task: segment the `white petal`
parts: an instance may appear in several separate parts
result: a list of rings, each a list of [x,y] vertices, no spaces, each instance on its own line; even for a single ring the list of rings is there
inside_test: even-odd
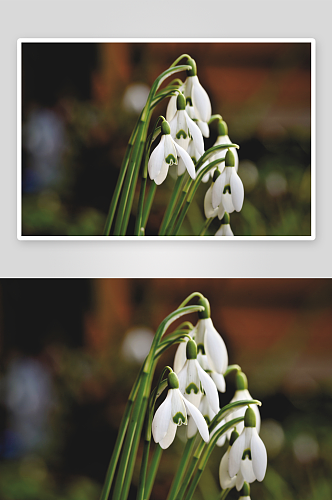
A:
[[[229,473],[230,477],[232,477],[239,472],[239,471],[241,467],[242,456],[245,448],[245,435],[243,431],[240,436],[236,439],[231,448],[229,456]]]
[[[169,167],[169,165],[164,161],[163,161],[161,169],[158,175],[154,178],[154,182],[158,185],[162,184],[166,178],[168,173]]]
[[[223,340],[219,334],[214,327],[211,318],[209,318],[210,322],[208,324],[205,335],[204,342],[205,351],[210,365],[213,371],[223,374],[226,370],[228,365],[228,356],[226,346]]]
[[[207,138],[210,136],[210,132],[208,124],[206,122],[199,120],[198,119],[197,124],[201,131],[203,136]]]
[[[218,439],[216,443],[216,445],[220,447],[223,446],[226,440],[226,433],[223,433]],[[223,419],[222,421],[218,423],[211,433],[210,438],[225,424],[225,420]]]
[[[225,227],[224,232],[225,230],[225,236],[234,236],[234,235],[231,229],[229,224],[226,224]]]
[[[196,178],[196,173],[194,164],[189,155],[182,147],[175,143],[175,146],[179,155],[182,159],[191,178],[194,179]]]
[[[212,112],[210,99],[207,93],[200,83],[197,76],[192,77],[192,102],[196,113],[198,118],[204,122],[208,122],[211,117],[211,112]]]
[[[177,105],[176,107],[177,101],[177,96],[172,96],[169,101],[167,106],[166,113],[166,120],[169,122],[173,119],[175,115],[177,110]]]
[[[186,348],[188,340],[188,338],[185,338],[185,341],[180,343],[177,349],[174,360],[173,367],[174,372],[178,374],[182,369],[186,361]]]
[[[251,442],[251,453],[253,469],[255,475],[258,481],[262,481],[265,475],[267,466],[267,455],[265,445],[261,439],[258,435],[256,428],[253,428]]]
[[[208,374],[204,371],[196,360],[196,365],[199,377],[203,388],[206,394],[209,404],[211,408],[215,413],[215,414],[219,412],[219,398],[217,389],[215,384]]]
[[[218,219],[221,220],[225,214],[225,209],[221,202],[218,209]]]
[[[201,398],[200,381],[197,369],[197,360],[189,359],[187,362],[187,375],[186,379],[185,398],[193,404],[198,408]]]
[[[223,393],[224,392],[226,391],[226,386],[225,379],[223,375],[212,371],[211,376],[212,379],[216,385],[218,390]]]
[[[166,434],[168,429],[171,418],[171,408],[172,394],[172,390],[168,390],[167,396],[165,400],[159,407],[154,416],[152,423],[152,432],[154,440],[158,444]]]
[[[240,470],[236,476],[235,475],[236,479],[236,487],[237,491],[240,491],[242,488],[244,483],[244,479],[242,474]]]
[[[185,117],[187,125],[189,129],[189,131],[195,143],[196,148],[200,155],[203,155],[204,151],[204,143],[202,133],[198,126],[195,123],[188,115],[189,114],[185,113]]]
[[[170,121],[169,122],[170,130],[170,134],[173,138],[174,139],[176,134],[177,124],[177,118],[178,112],[176,112],[176,113],[172,120]]]
[[[187,431],[187,435],[188,439],[189,439],[196,435],[197,431],[197,427],[195,422],[193,418],[191,417],[189,417],[188,422]]]
[[[227,211],[229,213],[233,213],[235,209],[234,204],[233,206],[232,198],[231,194],[227,191],[227,192],[222,194],[221,199],[221,203],[223,204],[225,211]]]
[[[179,389],[182,394],[184,394],[186,385],[187,375],[188,362],[187,358],[182,368],[179,372],[176,372],[178,376],[179,385]]]
[[[180,176],[184,174],[186,170],[186,166],[182,158],[180,157],[178,161],[177,175]]]
[[[223,188],[224,190],[226,176],[224,170],[218,177],[215,182],[213,187],[212,194],[212,204],[213,208],[217,208],[220,204],[222,200]]]
[[[236,480],[236,476],[233,478],[230,477],[228,471],[228,466],[229,452],[231,448],[229,447],[225,454],[223,456],[220,463],[219,470],[219,478],[222,489],[233,488],[235,484]]]
[[[241,468],[241,472],[245,481],[249,483],[255,482],[256,478],[256,477],[253,470],[253,465],[251,460],[247,457],[243,460],[242,459]]]
[[[178,426],[171,421],[169,423],[169,427],[166,434],[163,439],[159,442],[159,445],[162,447],[160,448],[166,449],[171,445],[174,440],[177,428],[177,427]]]
[[[165,161],[170,165],[175,164],[177,164],[177,156],[176,147],[175,149],[176,144],[170,134],[167,134],[163,137],[165,137],[164,156]]]
[[[236,211],[239,212],[241,209],[243,204],[244,196],[244,190],[242,182],[240,178],[236,172],[234,168],[231,176],[230,179],[231,194],[232,198],[232,202]]]
[[[148,170],[151,180],[154,180],[157,176],[161,170],[164,159],[164,147],[165,137],[166,136],[162,135],[160,142],[156,148],[155,148],[150,157],[148,164]]]
[[[198,429],[204,441],[207,442],[209,441],[209,433],[207,424],[204,418],[198,409],[185,398],[183,398],[189,414],[191,415],[195,422]]]
[[[171,408],[171,417],[174,423],[178,425],[183,425],[181,424],[187,425],[187,416],[186,409],[184,403],[184,398],[181,393],[179,389],[173,389],[172,395]],[[178,415],[179,413],[181,416],[181,422],[174,422],[174,417]]]
[[[215,234],[215,236],[225,236],[225,232],[224,230],[225,226],[226,225],[222,224]]]
[[[213,184],[211,184],[211,185],[207,191],[204,200],[204,212],[206,219],[217,216],[218,208],[213,208],[212,203],[212,192]]]

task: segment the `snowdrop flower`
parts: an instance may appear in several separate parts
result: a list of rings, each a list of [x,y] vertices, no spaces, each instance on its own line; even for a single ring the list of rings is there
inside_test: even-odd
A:
[[[193,59],[189,58],[188,63],[193,68],[187,72],[187,78],[183,85],[179,88],[185,95],[187,105],[193,108],[192,112],[187,112],[192,119],[196,119],[206,124],[207,125],[199,125],[204,135],[208,138],[208,135],[206,135],[208,126],[206,122],[210,120],[212,111],[210,99],[207,93],[200,83],[197,74],[196,64]],[[168,121],[173,118],[176,110],[176,98],[172,96],[167,106],[166,117]]]
[[[189,116],[186,110],[186,103],[184,95],[180,92],[177,97],[177,110],[174,117],[170,123],[171,135],[176,143],[178,144],[186,150],[187,150],[191,137],[200,156],[204,153],[204,143],[202,133],[200,129],[196,124]]]
[[[219,120],[218,125],[218,136],[216,141],[213,146],[213,147],[221,145],[233,144],[228,135],[228,128],[226,122],[223,120]],[[214,155],[209,159],[210,162],[218,159],[222,160],[225,159],[227,149],[222,149],[216,151]],[[235,161],[234,167],[237,173],[239,162],[238,153],[236,148],[228,148],[233,153]],[[212,179],[215,169],[212,169],[203,177],[202,182],[207,182],[211,177]],[[221,169],[223,171],[224,164]]]
[[[224,211],[224,215],[222,219],[220,228],[218,230],[215,234],[215,236],[234,236],[230,226],[230,218],[228,213]]]
[[[203,369],[197,360],[197,346],[195,340],[188,340],[186,347],[186,354],[187,360],[182,369],[178,375],[180,391],[185,397],[189,401],[197,407],[199,406],[203,390],[205,392],[208,402],[215,414],[219,412],[219,398],[217,389],[215,384],[211,378]]]
[[[156,412],[152,422],[152,434],[155,442],[159,444],[164,449],[169,448],[175,437],[177,427],[183,424],[187,426],[187,414],[192,417],[205,443],[209,441],[209,435],[207,423],[199,410],[182,395],[179,389],[179,382],[175,373],[171,372],[168,376],[168,384],[169,388],[167,396],[165,400],[160,406]]]
[[[199,313],[200,318],[197,324],[197,329],[196,340],[198,352],[203,356],[206,355],[208,367],[211,372],[211,376],[217,387],[220,392],[225,392],[225,382],[223,374],[225,373],[228,365],[228,353],[224,341],[215,328],[210,317],[210,307],[208,301],[202,298],[199,302],[205,306],[205,310]]]
[[[236,389],[235,393],[230,403],[243,400],[248,400],[252,399],[252,397],[248,390],[248,383],[246,375],[242,372],[238,372],[235,379]],[[234,418],[238,418],[244,416],[246,411],[246,407],[242,407],[242,408],[235,410],[231,415],[226,417],[226,423]],[[257,405],[253,405],[253,410],[255,414],[256,420],[256,429],[259,434],[261,421],[259,409],[258,409]],[[244,427],[244,422],[239,422],[236,426],[236,430],[241,433]],[[228,430],[227,437],[230,438],[232,432]]]
[[[236,440],[231,448],[229,455],[229,464],[228,471],[231,478],[240,472],[241,472],[244,481],[251,483],[256,480],[261,481],[264,479],[267,465],[267,455],[265,447],[257,432],[256,425],[256,416],[254,410],[250,407],[248,407],[245,413],[244,422],[244,428],[238,439]],[[237,483],[236,486],[239,491],[244,486]]]
[[[200,120],[204,122],[208,122],[211,117],[212,111],[210,99],[207,93],[200,83],[197,74],[196,65],[195,60],[191,59],[187,62],[192,66],[192,70],[187,71],[187,78],[184,84],[184,93],[188,104],[193,106],[196,117]]]
[[[205,419],[209,426],[216,413],[212,409],[207,398],[206,394],[203,394],[199,406],[199,410]],[[197,427],[194,420],[191,417],[188,422],[187,437],[190,438],[194,436],[197,432]],[[227,437],[224,433],[217,441],[217,446],[223,446]],[[217,431],[221,426],[225,424],[225,420],[222,420],[215,428],[212,432],[210,437],[212,437]]]
[[[235,430],[233,430],[230,440],[228,449],[223,456],[220,463],[219,470],[219,478],[222,489],[233,488],[236,484],[237,476],[230,477],[228,470],[229,462],[229,456],[231,448],[235,441],[239,437],[239,433]],[[242,480],[242,474],[241,477]]]
[[[169,167],[174,164],[178,164],[177,155],[182,159],[187,170],[190,176],[194,179],[196,178],[195,166],[187,152],[178,144],[174,141],[170,134],[170,127],[167,121],[163,121],[161,127],[162,136],[159,145],[155,148],[150,157],[148,164],[148,170],[150,178],[158,185],[162,183],[166,179]]]
[[[220,220],[221,220],[225,214],[225,210],[221,202],[219,206],[218,205],[215,209],[212,204],[212,194],[213,190],[214,182],[213,182],[206,192],[204,200],[204,212],[205,216],[207,219],[216,217],[217,215]]]
[[[235,169],[235,158],[232,151],[228,150],[225,157],[225,167],[220,176],[215,181],[212,193],[212,205],[214,208],[218,207],[221,203],[227,212],[232,213],[235,209],[238,213],[242,208],[244,197],[244,190],[242,182]]]

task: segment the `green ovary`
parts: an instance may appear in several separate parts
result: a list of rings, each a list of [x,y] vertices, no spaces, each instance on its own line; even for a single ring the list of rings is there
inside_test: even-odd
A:
[[[186,421],[185,417],[184,416],[181,412],[177,412],[173,417],[173,422],[179,426],[185,423]]]
[[[189,394],[193,391],[197,395],[199,390],[195,383],[191,383],[186,387],[185,391],[188,395]]]
[[[176,159],[173,154],[169,154],[165,159],[165,162],[170,165],[176,164],[177,163]]]

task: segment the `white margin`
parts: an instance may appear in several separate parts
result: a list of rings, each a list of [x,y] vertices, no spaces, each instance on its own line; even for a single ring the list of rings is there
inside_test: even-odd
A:
[[[292,240],[301,241],[316,240],[316,40],[312,38],[187,38],[18,38],[17,43],[17,239],[21,241],[100,241],[129,240],[158,241],[162,240],[175,241],[183,241],[187,240],[204,241],[288,241]],[[21,48],[23,43],[175,43],[183,43],[311,43],[311,49],[311,236],[237,236],[231,237],[201,236],[146,236],[142,237],[134,236],[22,236],[22,225],[22,93],[21,89],[22,75],[22,52]]]

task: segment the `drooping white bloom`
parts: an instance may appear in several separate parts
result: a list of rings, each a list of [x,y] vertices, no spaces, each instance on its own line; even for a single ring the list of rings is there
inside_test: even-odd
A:
[[[189,100],[189,105],[193,106],[196,117],[200,120],[204,122],[208,122],[211,117],[212,109],[210,99],[207,93],[200,83],[197,74],[193,76],[188,76],[185,82],[184,87],[184,93],[188,103]]]
[[[213,182],[210,187],[208,189],[205,195],[204,202],[204,213],[206,218],[213,218],[217,216],[221,220],[225,214],[225,210],[221,202],[219,206],[215,208],[214,208],[212,204],[212,192],[214,184]]]
[[[219,470],[219,479],[222,489],[232,488],[236,485],[237,476],[235,476],[231,478],[228,471],[229,455],[231,449],[230,445],[227,450],[223,456],[220,463]]]
[[[186,150],[187,150],[190,141],[191,139],[194,143],[200,157],[204,152],[204,143],[202,133],[200,129],[196,124],[189,116],[185,108],[186,108],[185,97],[180,92],[177,97],[177,110],[173,118],[170,123],[171,135],[176,143],[178,144]]]
[[[177,427],[183,424],[187,426],[187,414],[192,417],[204,441],[209,442],[209,435],[207,423],[199,410],[182,395],[179,389],[178,379],[173,371],[168,377],[169,388],[166,399],[159,407],[154,416],[152,423],[152,434],[155,442],[159,444],[163,449],[169,448],[175,437]]]
[[[235,393],[233,397],[229,403],[240,401],[253,399],[248,389],[248,383],[246,375],[242,372],[238,372],[235,379],[236,389]],[[226,416],[226,422],[228,422],[234,418],[238,418],[244,416],[246,412],[246,407],[241,407],[241,408],[234,410],[231,415]],[[261,419],[259,410],[257,405],[253,405],[252,408],[255,414],[256,420],[256,427],[258,434],[260,431]],[[236,429],[239,434],[241,433],[244,427],[244,422],[242,421],[235,425]],[[227,436],[230,440],[231,430],[227,432]]]
[[[215,414],[219,412],[219,398],[217,388],[214,382],[201,366],[197,359],[197,349],[195,341],[189,339],[186,346],[186,355],[187,359],[183,367],[178,375],[180,391],[185,397],[187,399],[197,407],[199,406],[204,389],[209,405]]]
[[[229,166],[227,159],[232,157],[227,155],[235,156],[229,151],[227,151],[226,156],[226,166],[215,182],[212,191],[212,206],[215,208],[222,204],[227,213],[232,213],[235,209],[238,213],[242,208],[244,197],[244,190],[242,182],[233,165]]]
[[[213,147],[223,145],[233,144],[228,135],[228,128],[226,122],[223,120],[219,120],[218,127],[218,136],[215,143],[214,143]],[[224,160],[227,152],[227,148],[218,150],[210,157],[209,162],[211,162],[219,159]],[[234,167],[237,173],[238,169],[239,161],[237,149],[233,147],[228,149],[234,154]],[[213,175],[216,168],[213,168],[203,177],[202,182],[207,182],[211,178],[213,178]],[[224,168],[224,163],[221,163],[218,167],[221,172]]]
[[[211,376],[221,392],[225,392],[225,383],[223,375],[227,369],[228,363],[228,355],[225,343],[215,328],[210,317],[198,319],[196,340],[199,353],[206,356],[208,366],[211,371]]]
[[[244,481],[250,483],[256,480],[261,481],[264,479],[267,465],[267,454],[264,444],[258,434],[255,426],[256,424],[256,419],[255,414],[252,408],[248,407],[245,414],[244,427],[239,437],[233,444],[229,454],[229,476],[233,477],[241,471]],[[242,485],[236,484],[238,490],[242,489]]]
[[[150,178],[158,185],[162,183],[166,179],[169,167],[174,164],[178,164],[177,155],[182,159],[187,170],[190,176],[194,179],[196,178],[195,166],[187,152],[178,144],[174,141],[170,134],[170,128],[167,122],[165,120],[162,124],[162,136],[159,145],[155,148],[150,157],[148,164],[148,170]]]

